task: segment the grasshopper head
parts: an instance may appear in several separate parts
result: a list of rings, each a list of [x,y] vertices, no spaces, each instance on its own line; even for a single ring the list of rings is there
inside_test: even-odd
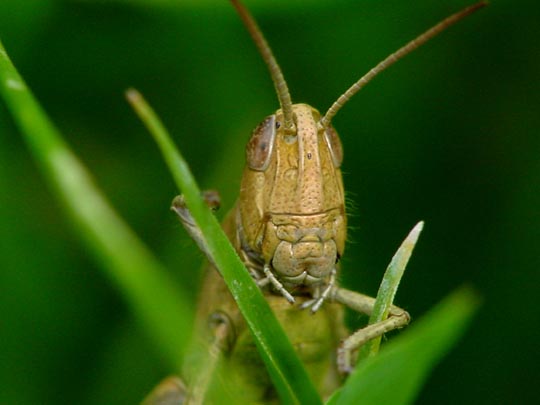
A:
[[[276,274],[283,282],[295,285],[324,283],[339,257],[343,254],[346,236],[346,225],[343,187],[340,167],[343,154],[339,137],[333,128],[320,125],[320,112],[305,104],[293,104],[294,129],[290,130],[283,125],[283,115],[281,110],[266,118],[254,131],[246,149],[247,166],[243,176],[240,195],[240,214],[244,241],[252,251],[257,252],[265,264],[270,264]]]

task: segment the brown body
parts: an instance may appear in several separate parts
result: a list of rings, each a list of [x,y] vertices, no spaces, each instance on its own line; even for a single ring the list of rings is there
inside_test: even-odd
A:
[[[266,299],[281,323],[321,395],[326,396],[340,384],[335,349],[347,333],[343,323],[343,307],[335,303],[326,303],[315,312],[300,308],[302,304],[311,300],[321,288],[328,285],[331,274],[336,272],[336,263],[343,252],[346,236],[346,226],[343,185],[339,167],[342,155],[341,146],[335,132],[329,133],[318,125],[320,117],[318,111],[305,104],[293,105],[296,130],[294,136],[286,132],[280,111],[264,120],[254,131],[246,151],[247,165],[243,175],[239,202],[224,221],[223,228],[255,279],[265,280],[263,269],[265,265],[294,297],[296,304],[292,305],[269,283],[262,286]],[[216,312],[228,317],[231,330],[225,357],[227,386],[234,387],[243,402],[268,402],[277,398],[268,375],[243,318],[219,273],[211,267],[206,275],[199,300],[197,317],[200,330],[208,328],[207,321]]]
[[[320,394],[325,398],[338,387],[344,375],[352,370],[355,351],[366,342],[407,324],[410,318],[406,311],[387,303],[385,316],[348,337],[343,321],[343,306],[371,316],[375,300],[370,297],[341,288],[336,284],[337,264],[344,251],[346,236],[344,193],[340,167],[343,156],[341,142],[331,123],[336,113],[351,97],[380,72],[448,27],[486,4],[481,2],[448,17],[386,58],[350,87],[321,117],[318,111],[306,104],[293,104],[280,68],[256,23],[239,0],[231,0],[248,30],[268,67],[275,86],[281,108],[256,127],[246,148],[246,163],[238,203],[224,221],[223,227],[252,277],[256,280],[270,306],[285,330]],[[178,392],[175,401],[161,402],[162,394],[150,395],[148,404],[223,403],[223,390],[231,392],[236,403],[276,403],[278,398],[241,313],[218,271],[210,265],[199,297],[196,333],[203,345],[199,358],[184,370],[188,385],[187,393],[173,387]],[[204,239],[181,197],[173,202],[173,208],[190,234],[212,262],[212,255],[207,251]],[[420,222],[409,234],[396,254],[403,270],[423,226]]]

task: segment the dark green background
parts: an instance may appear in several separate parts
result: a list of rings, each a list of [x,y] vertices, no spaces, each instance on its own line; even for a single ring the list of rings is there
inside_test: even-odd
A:
[[[376,79],[346,106],[334,120],[345,148],[344,174],[349,203],[350,240],[344,260],[342,279],[346,286],[374,295],[387,262],[408,230],[421,218],[427,224],[396,300],[417,318],[453,288],[468,282],[480,292],[485,302],[467,336],[430,377],[417,403],[457,404],[532,403],[537,396],[540,314],[538,307],[540,232],[540,7],[533,1],[514,2],[494,0],[489,8],[459,24]],[[0,0],[0,38],[25,79],[81,159],[85,162],[116,208],[162,260],[181,285],[195,297],[201,257],[167,208],[176,190],[155,146],[122,97],[124,89],[134,85],[146,95],[168,126],[204,188],[220,190],[225,211],[234,203],[243,162],[243,148],[254,125],[278,107],[269,77],[238,18],[226,0],[96,1]],[[134,403],[170,370],[99,267],[81,244],[33,162],[4,105],[0,103],[0,404]],[[248,1],[280,61],[295,101],[309,103],[324,111],[339,94],[382,58],[442,18],[471,2],[461,0],[305,1]]]

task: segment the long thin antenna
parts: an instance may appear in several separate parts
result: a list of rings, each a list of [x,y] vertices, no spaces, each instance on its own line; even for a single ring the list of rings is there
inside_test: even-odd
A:
[[[256,22],[252,16],[242,3],[238,0],[231,0],[239,15],[251,36],[270,72],[274,84],[284,117],[284,127],[288,130],[293,130],[294,126],[293,118],[292,103],[290,94],[285,80],[281,70],[269,46]]]
[[[390,55],[373,68],[348,89],[345,93],[338,98],[328,110],[321,120],[322,127],[327,127],[330,123],[335,115],[346,102],[368,83],[378,74],[396,62],[400,59],[425,43],[455,23],[488,4],[488,1],[482,1],[458,12],[448,17],[419,36],[395,52]]]

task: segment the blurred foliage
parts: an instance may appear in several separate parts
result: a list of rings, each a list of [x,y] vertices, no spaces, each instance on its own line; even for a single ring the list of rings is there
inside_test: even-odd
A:
[[[415,399],[429,375],[429,372],[450,349],[463,333],[471,319],[478,305],[478,297],[468,288],[460,288],[445,298],[414,324],[409,327],[407,333],[395,338],[385,346],[377,356],[373,356],[361,361],[342,387],[333,394],[327,405],[339,404],[344,405],[357,404],[368,405],[391,404],[412,404],[416,403]]]
[[[538,247],[540,241],[539,70],[540,5],[531,1],[516,3],[493,0],[489,8],[459,24],[382,75],[362,91],[334,120],[345,147],[345,183],[350,201],[350,241],[344,259],[342,279],[346,286],[373,295],[388,261],[403,235],[421,218],[427,224],[395,301],[416,318],[452,289],[467,280],[483,293],[484,306],[463,343],[435,370],[417,403],[532,403],[537,395],[529,377],[537,373],[540,311],[534,300],[540,281]],[[171,130],[203,187],[219,189],[225,204],[222,214],[234,203],[243,162],[243,147],[254,125],[278,107],[265,69],[232,8],[220,1],[188,2],[100,1],[4,0],[0,1],[0,37],[23,76],[116,207],[166,265],[173,277],[195,296],[201,257],[167,209],[176,189],[155,147],[123,99],[123,90],[132,85],[143,91]],[[169,370],[134,321],[123,301],[81,247],[30,157],[5,108],[0,103],[0,382],[0,403],[110,403],[135,403]],[[295,101],[305,101],[323,110],[360,75],[422,30],[470,2],[464,1],[319,1],[277,7],[274,2],[245,1],[254,11],[284,71]]]

